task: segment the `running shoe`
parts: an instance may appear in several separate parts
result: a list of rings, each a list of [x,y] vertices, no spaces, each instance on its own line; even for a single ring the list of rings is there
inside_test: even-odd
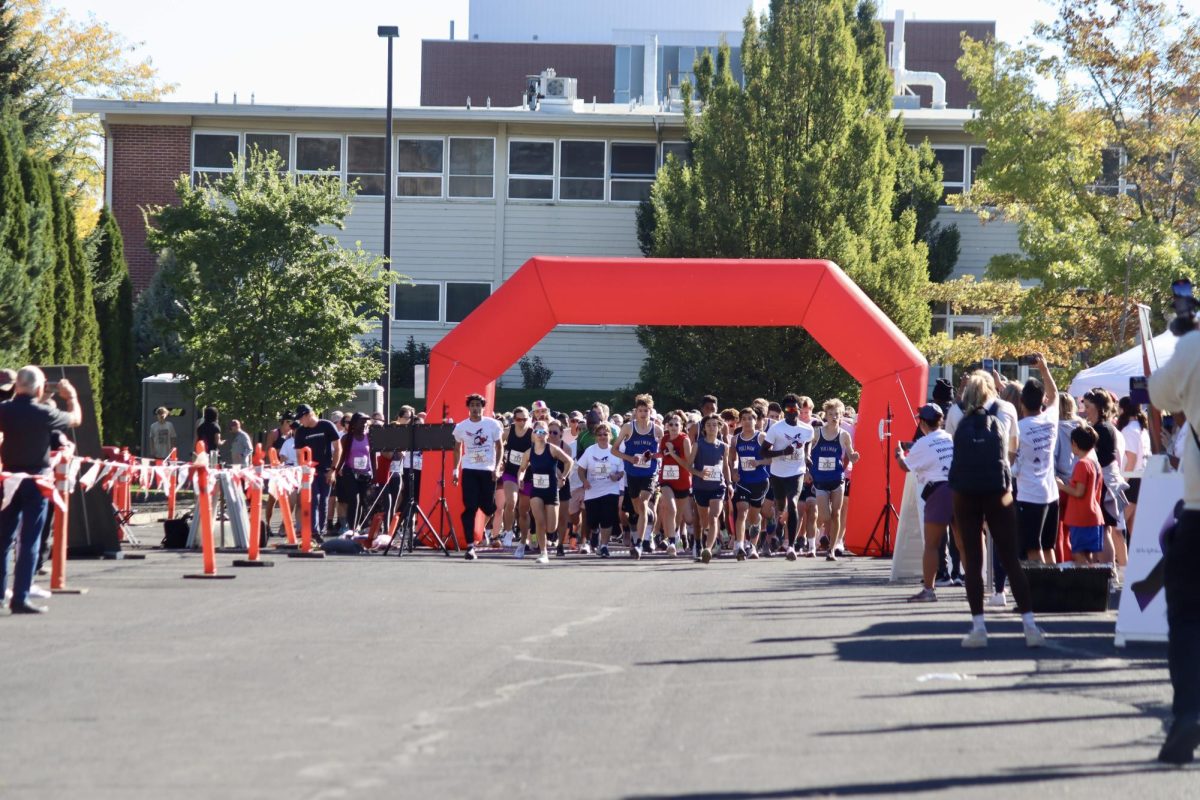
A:
[[[938,578],[935,582],[935,588],[944,588],[956,585],[953,579],[947,577],[945,578]]]
[[[935,590],[922,587],[922,588],[919,592],[908,598],[907,602],[912,603],[923,603],[936,602],[937,598]]]
[[[556,555],[560,557],[565,556],[565,546],[561,539],[558,543],[556,550]]]
[[[598,555],[602,558],[607,558],[610,556],[608,544],[602,544],[599,548]]]
[[[543,550],[540,554],[537,559],[537,563],[542,564],[549,564],[550,560],[549,555],[547,550]]]
[[[823,536],[817,540],[817,550],[825,550],[829,549],[829,536]]]
[[[1024,626],[1024,636],[1027,647],[1032,648],[1039,648],[1044,646],[1046,642],[1046,636],[1043,630],[1036,625],[1028,625]]]
[[[635,543],[629,547],[629,553],[630,557],[634,560],[639,560],[641,557],[641,550]]]
[[[748,555],[751,560],[756,560],[760,558],[758,550],[754,548],[752,548],[748,551]]]
[[[644,539],[641,544],[642,554],[647,555],[653,553],[654,549],[654,545],[652,541],[648,539]]]
[[[674,559],[677,555],[677,548],[675,542],[669,542],[666,549],[667,556]]]
[[[972,628],[966,636],[961,640],[961,647],[969,649],[977,649],[987,647],[988,641],[988,637],[986,629],[980,628]]]
[[[846,552],[840,547],[836,547],[838,548],[834,548],[833,555],[837,557],[837,558],[841,558],[846,556]]]
[[[1006,594],[1003,592],[997,592],[990,596],[987,601],[987,606],[995,608],[1005,608],[1008,604]]]
[[[470,544],[467,548],[464,556],[466,560],[470,561],[478,559],[476,554],[474,546]]]
[[[744,549],[739,547],[735,549],[735,557],[738,562],[746,560],[746,553]]]
[[[786,551],[785,555],[788,561],[795,561],[797,558],[797,554],[794,547],[788,547]]]
[[[961,577],[955,577],[951,579],[952,585],[960,588],[965,587],[965,580]]]
[[[825,560],[828,562],[836,562],[839,560],[838,556],[835,551],[831,551],[826,555]]]
[[[502,546],[506,548],[511,546],[513,541],[514,536],[514,532],[511,530],[505,530],[502,534]]]
[[[701,549],[700,558],[701,561],[706,564],[710,562],[712,558],[712,552],[708,547]]]
[[[806,558],[816,558],[816,553],[815,549],[803,548],[800,554],[801,555]]]
[[[525,555],[526,550],[526,546],[523,542],[518,544],[515,550],[514,554],[514,558],[519,559],[523,559]]]

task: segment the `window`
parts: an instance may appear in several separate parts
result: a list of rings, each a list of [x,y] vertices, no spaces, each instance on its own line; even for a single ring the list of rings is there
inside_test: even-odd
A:
[[[691,148],[689,143],[685,142],[665,142],[662,146],[662,164],[666,164],[668,157],[673,156],[682,164],[691,165]]]
[[[495,195],[493,186],[495,141],[489,138],[453,138],[449,140],[450,155],[449,160],[449,197],[454,198],[491,198]]]
[[[384,137],[348,136],[347,183],[358,182],[357,191],[359,195],[372,196],[382,196],[385,191],[385,141]]]
[[[448,283],[446,285],[446,322],[453,323],[461,322],[485,300],[490,296],[491,286],[487,283]]]
[[[303,177],[316,176],[324,172],[329,179],[340,180],[342,142],[340,137],[332,136],[310,136],[296,135],[296,172]]]
[[[947,196],[954,194],[962,194],[965,190],[965,162],[966,148],[959,146],[954,147],[934,147],[933,152],[938,162],[943,166],[943,183],[944,189],[941,203],[945,204]]]
[[[198,185],[220,179],[233,172],[235,158],[239,152],[240,138],[237,133],[195,133],[193,137],[193,184]]]
[[[559,198],[563,200],[604,200],[605,153],[605,143],[601,141],[571,141],[563,140],[560,145],[560,167]]]
[[[508,198],[513,199],[530,199],[553,200],[554,154],[554,141],[531,141],[509,140],[509,169]]]
[[[1105,148],[1101,155],[1101,174],[1092,188],[1095,193],[1107,196],[1117,196],[1121,190],[1121,170],[1123,159],[1123,152],[1121,148]]]
[[[976,147],[970,147],[970,185],[974,186],[977,171],[985,159],[988,151],[986,147]]]
[[[248,164],[251,151],[257,148],[264,156],[269,153],[273,153],[279,156],[282,171],[286,172],[291,168],[290,157],[290,134],[260,133],[246,133],[244,139],[244,153]]]
[[[444,164],[444,139],[398,139],[396,155],[398,176],[396,193],[397,197],[434,197],[438,198],[442,196]]]
[[[395,295],[395,305],[394,316],[395,320],[436,322],[440,321],[440,285],[435,282],[409,285],[398,284],[394,287]]]
[[[656,171],[656,145],[651,143],[612,143],[610,174],[610,199],[615,202],[637,202],[648,198]]]
[[[623,45],[615,47],[614,62],[615,66],[614,85],[614,103],[627,103],[633,100],[638,100],[643,94],[645,47]]]

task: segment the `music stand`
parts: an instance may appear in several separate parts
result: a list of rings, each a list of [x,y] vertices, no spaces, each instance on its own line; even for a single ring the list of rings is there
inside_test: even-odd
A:
[[[884,452],[885,470],[885,503],[873,527],[863,552],[863,556],[871,556],[873,547],[877,548],[879,557],[890,557],[892,553],[892,530],[891,525],[893,516],[899,524],[899,515],[892,502],[891,475],[891,465],[893,458],[891,451],[893,412],[889,401],[886,412],[886,416],[882,426],[881,443]],[[882,525],[882,538],[876,544],[881,525]]]
[[[420,424],[374,426],[368,431],[371,448],[376,451],[439,452],[439,495],[434,507],[440,514],[439,519],[444,528],[448,525],[449,535],[443,536],[427,514],[420,507],[414,492],[409,492],[405,500],[404,517],[382,553],[386,555],[399,537],[401,554],[407,540],[408,551],[412,552],[419,525],[423,525],[433,538],[445,556],[450,557],[447,541],[453,541],[456,551],[458,547],[457,536],[445,495],[444,466],[445,452],[456,447],[457,443],[453,436],[454,423]],[[389,524],[395,509],[389,509],[388,520]]]

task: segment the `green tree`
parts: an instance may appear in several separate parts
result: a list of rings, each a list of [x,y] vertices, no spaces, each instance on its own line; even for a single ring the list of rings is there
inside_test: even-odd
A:
[[[353,196],[343,194],[335,181],[293,181],[283,170],[278,155],[252,152],[248,162],[211,187],[193,187],[185,175],[176,184],[180,205],[153,208],[149,212],[148,242],[158,253],[172,252],[177,264],[167,279],[182,312],[176,321],[181,353],[175,357],[159,352],[151,364],[186,377],[201,402],[215,404],[227,414],[240,416],[252,430],[267,428],[277,410],[303,401],[318,407],[336,406],[352,398],[354,386],[379,377],[379,362],[369,357],[362,341],[385,312],[391,275],[379,269],[379,261],[358,247],[348,250],[320,229],[342,228]]]
[[[183,315],[176,301],[172,287],[178,283],[174,276],[178,268],[175,257],[168,251],[161,254],[157,269],[148,287],[140,293],[134,306],[132,328],[137,365],[141,374],[146,375],[167,362],[173,363],[184,355],[179,338],[179,318]]]
[[[87,243],[93,260],[95,312],[103,365],[103,392],[102,399],[108,435],[113,443],[134,442],[137,414],[137,370],[133,331],[133,286],[123,252],[123,240],[114,216],[107,207],[101,210],[97,225]]]
[[[408,390],[414,389],[414,366],[420,364],[428,364],[431,352],[429,345],[417,342],[410,334],[403,349],[393,351],[391,359],[391,379],[392,387]]]
[[[54,211],[51,184],[53,179],[49,165],[27,153],[21,163],[21,174],[25,200],[30,211],[30,286],[24,300],[26,306],[35,317],[29,342],[28,361],[32,363],[54,363],[57,316],[55,302],[55,272],[58,244],[54,232]]]
[[[25,200],[21,174],[21,160],[24,147],[19,128],[10,112],[4,111],[0,116],[0,363],[9,365],[24,361],[33,327],[36,322],[35,308],[29,301],[31,286],[29,258],[30,232],[29,210]]]
[[[68,206],[60,181],[51,174],[49,181],[52,216],[52,241],[54,256],[54,269],[51,282],[53,289],[54,345],[50,363],[71,364],[75,351],[76,296],[71,266],[71,248],[69,243],[67,222]]]
[[[1109,352],[1122,347],[1136,332],[1134,302],[1148,303],[1160,319],[1169,315],[1169,282],[1179,276],[1195,277],[1200,261],[1200,145],[1200,23],[1157,0],[1065,0],[1054,21],[1035,28],[1036,41],[1020,47],[966,40],[959,67],[978,96],[979,113],[966,129],[988,147],[988,156],[974,178],[972,191],[958,203],[986,219],[998,214],[1018,224],[1022,253],[992,258],[988,277],[1039,281],[1039,286],[1023,296],[1018,326],[1032,336],[1044,335],[1059,321],[1042,312],[1048,295],[1079,289],[1119,295],[1122,316],[1106,346]]]
[[[840,265],[902,330],[916,340],[928,333],[929,309],[920,292],[928,280],[928,247],[917,235],[917,211],[899,200],[903,166],[915,177],[921,162],[910,163],[901,124],[890,121],[890,95],[874,3],[848,0],[772,0],[768,17],[745,19],[742,49],[744,88],[732,80],[726,47],[720,47],[715,64],[708,52],[695,64],[696,90],[704,112],[697,114],[686,87],[684,111],[693,158],[691,166],[671,160],[660,173],[651,193],[653,224],[643,217],[639,227],[652,230],[651,254],[672,257],[826,258]],[[641,382],[657,388],[678,387],[671,400],[691,402],[706,390],[740,401],[801,386],[808,394],[855,397],[859,388],[805,331],[793,329],[644,328],[637,334],[647,353]]]

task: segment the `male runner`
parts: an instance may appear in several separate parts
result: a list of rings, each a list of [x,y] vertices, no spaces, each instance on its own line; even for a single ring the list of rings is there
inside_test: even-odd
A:
[[[814,435],[813,426],[801,419],[801,397],[789,392],[782,400],[784,419],[774,423],[764,434],[759,458],[771,459],[770,472],[770,481],[779,513],[786,515],[787,537],[786,557],[790,561],[796,560],[795,542],[801,519],[798,503],[801,482],[805,473],[809,447]],[[811,419],[811,399],[807,410]]]
[[[467,541],[466,560],[477,559],[474,544],[476,512],[481,510],[487,515],[496,513],[495,492],[501,466],[503,428],[496,419],[482,417],[485,400],[480,394],[469,394],[466,399],[470,418],[455,425],[453,435],[458,444],[454,452],[453,485],[462,487],[462,499],[464,506],[462,517],[464,535]]]
[[[652,421],[653,399],[650,394],[640,394],[635,399],[634,419],[622,426],[613,449],[613,454],[628,464],[625,471],[627,480],[626,495],[631,501],[637,518],[637,530],[632,532],[630,554],[635,560],[652,551],[651,535],[653,528],[653,521],[649,512],[651,499],[655,490],[658,462],[650,456],[657,452],[659,442],[663,435],[663,429]]]

